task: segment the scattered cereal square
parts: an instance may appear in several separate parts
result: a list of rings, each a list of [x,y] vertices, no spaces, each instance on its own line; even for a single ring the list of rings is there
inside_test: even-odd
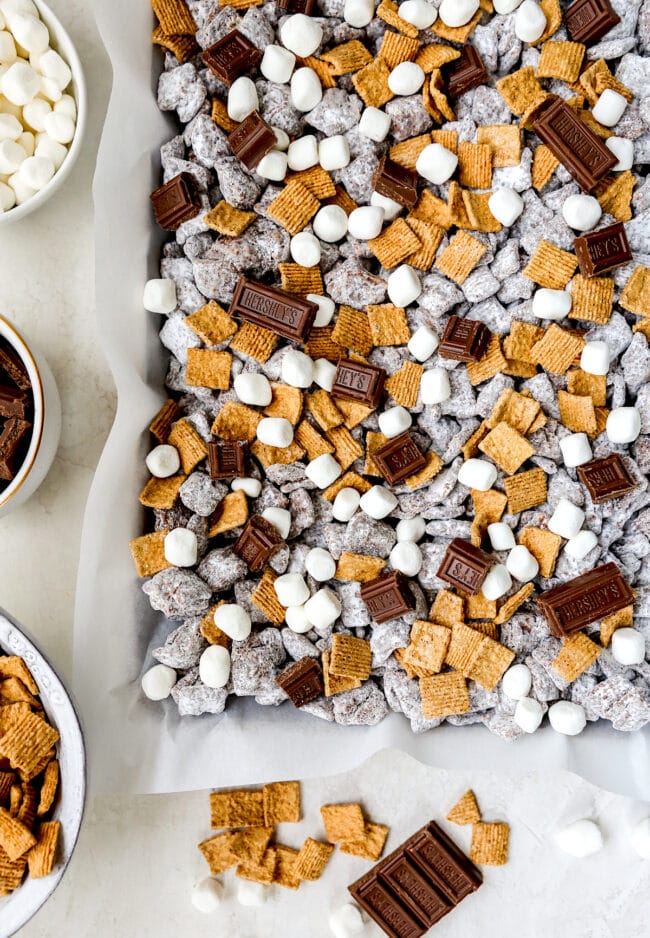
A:
[[[414,407],[417,401],[421,378],[424,370],[422,366],[406,360],[399,370],[387,378],[385,386],[387,391],[396,402],[405,407]]]
[[[385,566],[386,561],[380,558],[356,554],[344,551],[339,558],[334,578],[344,581],[368,582],[379,576]]]
[[[534,586],[531,581],[520,588],[516,593],[511,596],[502,604],[494,621],[495,625],[501,625],[508,621],[520,607],[524,604],[534,591]]]
[[[470,853],[470,860],[479,865],[503,865],[507,863],[508,855],[510,829],[508,824],[497,822],[488,823],[478,822],[473,825]]]
[[[283,626],[285,618],[285,609],[279,602],[273,585],[278,575],[272,569],[267,567],[258,585],[251,595],[251,600],[253,604],[263,612],[270,622],[277,626]]]
[[[420,43],[417,38],[394,32],[387,30],[384,34],[378,55],[386,62],[390,70],[394,69],[400,63],[406,61],[414,61],[420,49]]]
[[[388,303],[379,305],[368,305],[367,310],[373,344],[377,346],[394,346],[407,344],[411,336],[407,321],[405,310],[397,307],[392,304]]]
[[[514,474],[526,460],[535,454],[535,449],[525,437],[505,422],[500,422],[479,444],[479,449],[491,458],[501,468],[510,475]]]
[[[188,353],[186,379],[187,385],[226,391],[230,385],[230,377],[232,361],[232,355],[228,352],[205,349],[189,348]]]
[[[173,425],[180,417],[182,412],[178,404],[173,400],[170,399],[165,402],[156,416],[150,425],[149,429],[152,435],[161,443],[166,443]]]
[[[341,843],[340,847],[341,852],[360,857],[367,860],[375,862],[381,857],[388,834],[389,828],[383,825],[369,822],[365,825],[363,838],[356,838]]]
[[[236,323],[220,305],[214,301],[211,301],[185,319],[184,324],[194,331],[206,345],[213,346],[217,345],[234,335],[238,328]]]
[[[418,34],[418,29],[399,16],[397,4],[389,0],[381,0],[381,1],[375,12],[379,18],[405,35],[412,38],[417,38]]]
[[[188,476],[200,462],[207,458],[207,448],[203,440],[187,419],[181,419],[175,424],[170,433],[167,442],[178,450],[183,472]]]
[[[545,187],[550,180],[553,174],[559,165],[559,161],[554,155],[548,146],[541,144],[535,148],[533,159],[532,174],[532,183],[534,188],[539,191]]]
[[[239,789],[212,792],[210,795],[211,829],[226,828],[261,827],[265,826],[263,804],[263,795],[261,791],[253,791]]]
[[[604,324],[609,322],[613,306],[614,292],[614,281],[610,278],[586,278],[578,273],[571,282],[572,307],[569,313],[569,318]]]
[[[152,576],[159,572],[172,566],[165,556],[164,545],[166,536],[169,532],[165,530],[161,530],[130,540],[130,549],[138,577],[143,578]]]
[[[271,203],[267,208],[268,215],[287,230],[289,234],[294,235],[303,229],[320,208],[320,202],[303,184],[295,180],[290,180],[280,194]]]
[[[331,843],[363,841],[365,833],[365,822],[361,805],[357,803],[349,803],[345,804],[337,804],[323,805],[320,809],[327,839]]]
[[[381,232],[379,236],[368,241],[368,246],[384,268],[389,269],[397,267],[410,255],[420,250],[422,245],[420,240],[404,219],[398,218]]]
[[[348,429],[344,426],[340,426],[326,431],[327,440],[334,446],[334,456],[344,471],[350,467],[355,461],[363,455],[363,450],[359,442],[353,437]]]
[[[271,402],[264,410],[264,417],[286,418],[293,426],[296,426],[301,416],[303,408],[303,396],[302,391],[298,388],[277,382],[271,382],[272,398]]]
[[[553,667],[563,679],[570,683],[574,681],[595,662],[603,650],[584,633],[578,632],[563,639],[562,648],[553,662]]]
[[[218,505],[210,520],[208,535],[211,538],[244,526],[249,516],[247,497],[244,492],[240,490],[227,494]]]
[[[171,509],[175,504],[181,487],[186,478],[183,474],[162,479],[153,476],[148,482],[140,495],[139,500],[144,507],[162,509]]]
[[[367,640],[339,633],[335,633],[332,637],[332,645],[329,663],[329,669],[333,674],[363,681],[368,679],[370,675],[372,656],[370,644]]]
[[[504,479],[504,485],[508,499],[508,513],[516,514],[544,503],[547,497],[547,479],[545,471],[539,467]]]
[[[546,370],[555,374],[565,374],[570,366],[581,352],[584,345],[584,339],[572,332],[561,328],[553,322],[545,332],[543,337],[533,346],[530,352],[532,358]]]
[[[477,127],[476,139],[478,144],[485,144],[489,146],[492,154],[492,168],[499,168],[519,165],[522,151],[521,130],[516,124],[502,124]]]
[[[37,834],[37,843],[28,851],[27,860],[30,877],[35,879],[48,876],[54,868],[56,861],[61,829],[61,821],[56,820],[40,822]]]
[[[204,216],[204,222],[210,228],[225,236],[234,237],[240,236],[256,218],[255,212],[242,211],[232,206],[223,199]]]
[[[212,426],[212,434],[226,441],[237,441],[246,440],[251,443],[256,437],[257,426],[262,418],[258,412],[247,406],[235,401],[228,401],[217,416]]]
[[[353,75],[352,82],[357,92],[362,99],[365,105],[380,108],[394,97],[388,85],[390,70],[383,58],[377,58]],[[381,7],[376,10],[378,16]]]
[[[325,697],[330,697],[345,691],[360,688],[363,681],[356,679],[334,674],[331,670],[330,663],[331,651],[324,651],[322,655],[322,666]]]
[[[492,178],[492,150],[488,144],[464,142],[460,143],[458,152],[460,173],[459,178],[460,185],[476,189],[487,189],[491,186]]]
[[[324,287],[321,272],[318,267],[307,268],[295,263],[286,262],[277,265],[281,275],[281,288],[287,292],[300,294],[304,296],[310,293],[321,296],[324,292]]]
[[[521,115],[537,101],[544,96],[544,90],[535,76],[534,68],[528,66],[499,79],[496,83],[497,89],[512,112],[517,116]]]
[[[334,849],[333,845],[312,839],[308,837],[304,842],[295,863],[294,872],[299,879],[305,881],[317,881],[324,871]]]
[[[451,671],[419,679],[422,701],[422,708],[425,719],[435,719],[467,712],[471,708],[466,680],[460,672]]]
[[[455,623],[464,622],[464,602],[462,597],[446,589],[442,589],[437,592],[434,602],[430,611],[430,619],[434,622],[445,626],[452,627]]]
[[[650,268],[638,264],[627,282],[621,294],[619,302],[622,307],[638,316],[648,316],[650,313]]]
[[[586,49],[584,43],[565,41],[544,42],[537,68],[537,78],[555,78],[571,84],[578,80]]]
[[[593,436],[597,430],[597,423],[593,400],[590,396],[582,396],[569,393],[560,389],[558,393],[558,402],[561,422],[565,427],[573,432],[584,432]]]
[[[331,66],[331,74],[335,76],[345,75],[351,72],[357,71],[372,61],[372,56],[360,40],[352,40],[335,47],[326,52],[321,53],[320,58]]]
[[[230,344],[230,349],[254,359],[260,363],[265,363],[271,355],[278,340],[277,334],[258,325],[244,321],[239,328],[237,333]]]
[[[539,243],[535,253],[523,271],[524,275],[542,287],[556,289],[564,289],[575,272],[578,262],[575,255],[561,249],[550,242],[542,239]]]
[[[451,241],[438,258],[436,265],[441,272],[450,279],[459,284],[463,283],[482,258],[487,249],[482,243],[462,230],[452,237]]]
[[[545,529],[534,527],[526,527],[518,536],[518,543],[522,544],[527,547],[539,563],[541,577],[552,577],[562,540],[560,536]]]
[[[296,823],[300,821],[301,815],[301,806],[300,785],[298,781],[267,783],[263,788],[263,798],[264,824],[271,827],[280,823]]]

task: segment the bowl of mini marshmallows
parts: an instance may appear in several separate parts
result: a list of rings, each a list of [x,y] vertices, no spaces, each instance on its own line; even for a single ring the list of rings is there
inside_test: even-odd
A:
[[[10,224],[39,208],[58,190],[71,171],[80,150],[86,122],[86,88],[81,63],[70,38],[57,18],[42,0],[0,0],[0,225]]]

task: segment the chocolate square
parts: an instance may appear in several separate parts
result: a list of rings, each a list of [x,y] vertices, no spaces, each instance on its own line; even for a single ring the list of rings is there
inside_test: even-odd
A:
[[[246,562],[251,572],[260,572],[284,542],[274,525],[260,515],[254,515],[249,518],[243,531],[233,547],[233,552]]]
[[[228,140],[233,153],[249,170],[253,170],[265,155],[269,153],[276,144],[276,136],[272,129],[266,124],[257,111],[253,111],[230,133]]]
[[[226,84],[231,85],[238,77],[251,71],[259,65],[263,55],[243,33],[236,29],[230,32],[213,45],[203,52],[202,59],[215,76]]]
[[[473,594],[477,593],[480,589],[489,569],[496,562],[492,556],[469,542],[455,537],[448,547],[440,567],[437,572],[438,577],[453,586],[468,593]]]
[[[491,333],[487,326],[481,322],[452,315],[448,322],[439,347],[438,352],[441,357],[466,363],[479,361],[485,354],[491,337]]]
[[[373,186],[376,192],[396,202],[409,208],[413,208],[418,200],[418,194],[417,187],[418,177],[417,173],[395,162],[385,155],[373,177]]]
[[[599,504],[623,496],[633,490],[636,485],[621,458],[617,453],[613,453],[608,456],[596,459],[577,467],[577,473],[580,480],[587,488],[594,504]]]
[[[575,42],[581,42],[587,45],[596,42],[620,22],[620,18],[612,8],[608,0],[576,0],[564,11],[564,21],[571,38]]]
[[[489,75],[479,54],[473,45],[467,44],[460,49],[460,57],[446,65],[444,71],[447,82],[447,95],[452,98],[457,98],[469,90],[489,82]]]
[[[408,432],[405,432],[391,439],[372,454],[372,459],[386,481],[391,485],[395,485],[404,479],[416,473],[426,465],[426,459]]]
[[[300,708],[319,697],[324,691],[322,671],[316,659],[306,656],[291,666],[276,678],[276,682],[285,692],[295,707]]]
[[[177,230],[181,224],[195,217],[201,210],[201,204],[195,180],[189,173],[182,172],[173,178],[167,183],[153,192],[150,197],[157,223],[165,230]]]
[[[362,585],[360,591],[361,598],[365,603],[373,619],[380,624],[403,615],[415,609],[415,599],[409,587],[407,578],[401,573],[397,571],[390,571]]]
[[[624,224],[619,222],[604,228],[600,229],[575,238],[574,247],[579,263],[581,272],[585,278],[595,277],[628,263],[633,259],[627,238]]]
[[[240,478],[245,476],[248,445],[247,441],[225,441],[221,442],[211,442],[207,444],[210,476],[213,480],[222,479]]]
[[[386,376],[385,370],[379,367],[351,359],[339,359],[331,393],[332,397],[359,402],[373,409],[377,407],[384,387]]]

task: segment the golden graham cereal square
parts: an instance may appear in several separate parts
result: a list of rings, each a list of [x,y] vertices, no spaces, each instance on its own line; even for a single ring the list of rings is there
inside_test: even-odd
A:
[[[470,859],[478,865],[503,865],[507,863],[508,856],[510,828],[508,824],[497,822],[489,823],[479,822],[474,824],[472,831],[472,838],[470,852]]]
[[[329,664],[330,670],[333,674],[363,681],[368,679],[370,675],[372,656],[370,644],[367,640],[343,634],[335,633],[332,637],[332,646]]]
[[[383,825],[369,822],[365,826],[364,834],[362,838],[342,842],[340,846],[341,852],[352,855],[371,861],[376,862],[381,857],[388,834],[389,828]]]
[[[575,271],[578,265],[577,257],[573,254],[563,250],[550,242],[542,239],[539,243],[535,253],[522,273],[540,286],[559,290],[565,288]]]
[[[447,820],[458,825],[474,824],[480,821],[481,817],[475,795],[473,791],[469,789],[450,810],[447,815]]]
[[[467,712],[471,708],[466,680],[460,672],[450,671],[444,673],[420,679],[420,687],[422,699],[422,708],[425,719],[435,719]]]
[[[514,474],[526,460],[535,454],[535,449],[525,437],[505,422],[500,422],[479,444],[479,449],[489,457],[508,474]]]
[[[568,682],[573,682],[596,661],[603,650],[584,633],[578,632],[563,639],[562,648],[553,662],[554,669]]]
[[[294,869],[296,876],[301,880],[314,881],[320,878],[334,850],[334,846],[308,837],[304,842],[299,852]]]
[[[241,790],[228,790],[212,792],[210,796],[211,828],[223,828],[260,827],[264,826],[263,795],[261,791]]]
[[[447,277],[460,285],[464,283],[466,279],[482,258],[487,249],[482,243],[463,231],[453,236],[448,246],[437,259],[436,267]]]
[[[360,803],[347,803],[345,804],[335,804],[323,805],[320,809],[327,839],[331,843],[363,841],[365,833],[365,821]]]
[[[298,781],[267,783],[263,788],[264,823],[268,826],[273,826],[280,823],[298,823],[301,818],[301,806],[300,785]]]

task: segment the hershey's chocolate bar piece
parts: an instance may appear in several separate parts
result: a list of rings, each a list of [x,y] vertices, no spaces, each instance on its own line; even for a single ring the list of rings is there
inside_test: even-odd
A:
[[[605,228],[585,234],[574,239],[574,248],[579,262],[581,273],[588,279],[610,271],[631,261],[632,257],[623,222],[618,222]]]
[[[271,331],[292,341],[303,342],[308,338],[318,310],[317,305],[308,301],[296,294],[289,293],[279,288],[269,286],[242,276],[237,285],[229,310],[231,316],[250,322]]]
[[[314,10],[315,4],[315,0],[278,0],[277,7],[291,14],[301,13],[305,15],[310,15]]]
[[[24,420],[30,399],[27,393],[5,385],[0,385],[0,417],[19,417]]]
[[[273,524],[260,515],[254,515],[249,518],[244,529],[233,547],[233,552],[246,562],[251,572],[259,572],[283,544],[283,539]]]
[[[634,593],[623,577],[617,565],[612,562],[600,566],[586,573],[541,594],[537,598],[537,602],[549,625],[550,630],[556,637],[561,638],[582,628],[633,603]]]
[[[357,902],[390,938],[422,938],[427,929],[420,920],[413,915],[406,903],[400,902],[397,895],[372,871],[356,883],[349,887],[349,891]]]
[[[350,359],[339,359],[331,393],[332,397],[355,401],[374,409],[379,403],[386,379],[386,371],[379,367]]]
[[[373,619],[380,624],[408,613],[415,608],[415,599],[409,587],[407,578],[401,573],[397,571],[390,571],[362,585],[360,591],[360,597],[365,603]]]
[[[257,67],[262,59],[262,54],[243,33],[235,29],[230,32],[213,45],[203,52],[202,59],[215,76],[226,84],[231,85],[235,79]]]
[[[426,465],[426,459],[408,432],[405,432],[391,439],[372,454],[372,459],[386,481],[391,485],[395,485],[404,479],[416,473]]]
[[[482,874],[474,864],[433,820],[405,843],[405,852],[438,887],[453,905],[457,905],[467,896],[478,889],[482,883]]]
[[[608,0],[576,0],[564,11],[564,22],[572,40],[576,42],[581,42],[587,45],[597,42],[611,29],[620,22],[620,18],[612,8]]]
[[[316,659],[306,656],[291,666],[276,678],[276,682],[285,692],[295,707],[299,708],[314,700],[322,694],[324,690],[322,671]]]
[[[0,436],[0,479],[6,481],[12,481],[15,477],[22,449],[22,444],[31,427],[30,423],[18,417],[10,417],[5,423]]]
[[[430,928],[454,907],[446,895],[442,894],[431,880],[401,848],[391,855],[382,863],[380,877],[382,881],[398,895],[401,901],[415,917],[423,921],[425,928]]]
[[[150,197],[157,223],[165,230],[177,230],[181,224],[195,217],[201,210],[201,204],[195,180],[189,173],[183,172],[174,177],[167,183],[153,192]]]
[[[622,496],[633,490],[637,486],[618,453],[613,453],[608,456],[596,459],[582,465],[577,468],[578,477],[588,490],[592,500],[596,505]]]
[[[596,185],[616,164],[616,158],[603,142],[578,116],[574,110],[559,97],[552,95],[539,108],[533,126],[534,131],[566,168],[585,192],[591,191]]]
[[[24,391],[31,391],[32,385],[26,367],[14,349],[7,342],[0,342],[0,367],[17,387]]]
[[[239,478],[245,476],[246,464],[248,452],[248,443],[244,441],[225,441],[221,442],[211,442],[207,444],[210,476],[213,480],[222,479]]]
[[[234,155],[250,170],[254,169],[265,155],[269,153],[277,143],[274,131],[265,122],[257,111],[253,111],[230,133],[228,140]]]
[[[494,557],[463,539],[455,538],[449,545],[437,574],[440,579],[470,594],[474,594],[479,591],[488,571],[495,561]]]
[[[489,82],[489,76],[480,55],[474,46],[466,43],[460,50],[460,57],[447,65],[444,70],[447,81],[447,93],[449,97],[456,98],[468,91],[478,86]]]
[[[417,182],[418,178],[417,173],[395,162],[385,155],[381,161],[373,177],[373,186],[376,192],[396,202],[409,208],[413,208],[418,200]]]
[[[486,352],[491,335],[490,331],[486,325],[480,321],[463,318],[453,315],[448,322],[437,353],[444,358],[464,362],[475,362],[480,360]]]

